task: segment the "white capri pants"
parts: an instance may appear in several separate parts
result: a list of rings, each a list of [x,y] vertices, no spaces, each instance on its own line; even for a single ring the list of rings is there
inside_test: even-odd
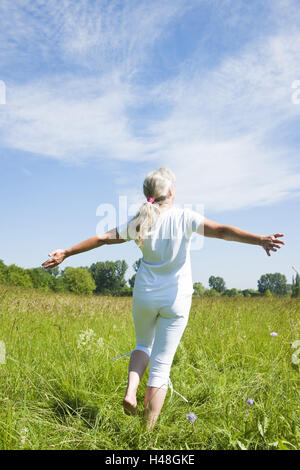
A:
[[[144,292],[140,293],[134,292],[133,296],[132,309],[136,338],[136,346],[135,350],[140,350],[146,353],[150,357],[148,386],[167,389],[172,362],[179,343],[187,323],[192,300],[192,295],[170,296],[167,300],[165,292],[163,298],[148,292]]]

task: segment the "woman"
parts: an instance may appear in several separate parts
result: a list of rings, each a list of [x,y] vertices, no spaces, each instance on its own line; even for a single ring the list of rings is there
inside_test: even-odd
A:
[[[48,255],[52,258],[43,263],[43,268],[51,268],[56,266],[69,256],[84,252],[108,244],[124,243],[129,240],[135,240],[143,255],[135,280],[132,303],[132,308],[136,337],[136,347],[131,356],[129,366],[128,383],[123,403],[125,413],[131,414],[135,413],[137,405],[136,395],[138,386],[149,362],[150,368],[144,403],[145,415],[149,428],[153,429],[164,402],[168,386],[171,365],[178,345],[187,323],[191,304],[193,289],[190,260],[190,247],[191,237],[194,232],[204,236],[262,246],[270,257],[270,251],[276,251],[285,243],[277,238],[284,236],[279,233],[268,236],[253,234],[232,226],[220,224],[204,217],[198,213],[189,209],[181,209],[174,207],[175,189],[175,176],[169,168],[162,167],[147,175],[143,185],[144,194],[147,200],[129,223],[115,228],[103,234],[90,238],[71,248],[64,250],[56,250]]]

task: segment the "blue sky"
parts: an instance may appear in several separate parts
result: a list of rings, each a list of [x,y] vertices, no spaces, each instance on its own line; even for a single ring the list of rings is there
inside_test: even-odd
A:
[[[6,86],[6,104],[0,104],[1,238],[1,258],[8,264],[14,263],[24,267],[39,266],[55,248],[69,247],[95,234],[99,219],[96,215],[97,207],[105,202],[117,206],[119,195],[127,196],[130,204],[143,202],[142,182],[147,172],[162,165],[169,166],[177,176],[177,204],[203,204],[205,217],[261,234],[284,233],[287,245],[269,258],[260,247],[205,238],[203,248],[192,252],[193,279],[207,284],[211,274],[223,276],[228,287],[256,288],[258,277],[267,272],[282,272],[291,283],[293,265],[300,268],[299,247],[300,224],[299,219],[300,184],[299,129],[300,106],[293,98],[292,84],[300,78],[300,12],[297,0],[207,0],[95,1],[47,0],[17,1],[2,0],[0,6],[0,78]],[[103,248],[68,259],[67,265],[84,266],[100,260],[125,259],[130,266],[140,257],[140,250],[132,242],[118,246]]]

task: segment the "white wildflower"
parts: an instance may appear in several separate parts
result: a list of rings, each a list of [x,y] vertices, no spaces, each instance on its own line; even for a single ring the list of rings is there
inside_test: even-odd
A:
[[[22,446],[25,446],[27,439],[29,431],[27,427],[25,427],[21,429],[20,434],[20,442]]]
[[[89,330],[84,331],[80,334],[77,342],[77,346],[79,349],[90,350],[95,339],[95,332],[91,329],[87,329]]]
[[[101,337],[97,338],[96,334],[95,333],[92,329],[88,329],[88,330],[82,332],[79,336],[77,342],[77,347],[82,350],[86,351],[90,351],[98,349],[103,347],[104,345],[104,339]]]

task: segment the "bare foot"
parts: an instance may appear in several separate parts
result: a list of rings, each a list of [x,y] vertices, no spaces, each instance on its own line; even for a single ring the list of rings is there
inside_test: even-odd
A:
[[[135,415],[137,412],[137,403],[136,399],[133,398],[126,395],[123,400],[123,406],[125,414],[130,415]]]

